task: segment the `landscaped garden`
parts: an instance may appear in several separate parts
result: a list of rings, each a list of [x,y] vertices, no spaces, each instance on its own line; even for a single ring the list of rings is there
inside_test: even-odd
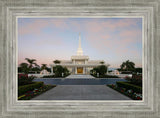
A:
[[[61,77],[59,78],[63,77],[63,78],[68,76],[69,74],[70,76],[70,73],[68,69],[67,68],[60,65],[58,64],[62,63],[58,60],[53,61],[53,62],[55,65],[52,69],[48,67],[47,68],[47,64],[41,64],[41,66],[37,64],[35,59],[32,59],[26,58],[24,59],[28,62],[26,64],[25,62],[20,64],[18,68],[18,73],[30,74],[34,75],[35,73],[35,76],[40,75],[41,75],[43,76],[39,76],[37,77],[40,78],[57,78]],[[53,68],[53,73],[51,73],[51,71]],[[42,74],[45,74],[43,75]]]
[[[29,100],[34,97],[41,94],[46,91],[54,87],[56,87],[56,85],[44,85],[44,83],[42,82],[33,82],[31,81],[35,78],[33,76],[29,77],[28,76],[27,74],[18,74],[18,100]]]
[[[135,68],[135,66],[134,62],[132,62],[128,60],[124,62],[120,65],[120,69],[117,69],[121,72],[131,72],[132,76],[133,77],[126,76],[125,79],[127,81],[117,81],[116,84],[112,84],[106,85],[113,89],[129,97],[134,100],[142,100],[142,70],[141,68]],[[106,73],[108,68],[106,68],[108,67],[102,64],[104,64],[102,61],[101,65],[94,68],[90,71],[91,75],[98,78],[118,78],[117,76],[113,75],[107,75]],[[140,73],[141,73],[141,74],[137,74]]]
[[[142,100],[142,75],[136,75],[136,74],[131,77],[133,78],[126,77],[125,80],[126,78],[127,82],[116,82],[115,86],[114,84],[110,85],[106,85],[113,89],[129,97],[134,100]]]
[[[109,68],[105,65],[103,64],[105,63],[101,62],[101,65],[98,66],[93,68],[94,69],[90,70],[90,74],[95,77],[98,78],[120,78],[118,76],[114,75],[107,75],[106,73],[108,69]]]

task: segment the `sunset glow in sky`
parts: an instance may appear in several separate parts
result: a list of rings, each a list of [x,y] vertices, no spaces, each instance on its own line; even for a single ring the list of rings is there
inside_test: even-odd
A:
[[[58,59],[59,60],[70,60],[72,55],[76,55],[76,53],[78,46],[78,41],[79,33],[81,33],[81,44],[84,54],[89,56],[90,60],[103,60],[111,66],[109,67],[119,67],[124,61],[128,60],[133,61],[136,65],[136,67],[142,67],[142,18],[18,18],[18,64],[25,62],[25,58],[37,59],[36,63],[40,65],[43,64],[52,64],[54,60]]]

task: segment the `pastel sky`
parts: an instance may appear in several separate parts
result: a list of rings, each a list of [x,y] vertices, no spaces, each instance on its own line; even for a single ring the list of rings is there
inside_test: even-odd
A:
[[[84,54],[89,56],[90,60],[103,60],[110,65],[110,67],[116,68],[120,66],[124,61],[128,60],[133,61],[136,65],[136,67],[142,67],[142,18],[18,18],[18,64],[25,62],[25,58],[37,59],[37,64],[41,65],[42,64],[52,64],[54,60],[58,59],[59,60],[70,60],[72,55],[76,55],[76,53],[78,46],[78,41],[79,33],[81,33],[81,43]]]

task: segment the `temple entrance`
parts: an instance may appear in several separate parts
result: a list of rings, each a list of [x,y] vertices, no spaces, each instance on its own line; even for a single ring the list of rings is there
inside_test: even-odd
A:
[[[83,74],[83,67],[77,67],[77,74]]]

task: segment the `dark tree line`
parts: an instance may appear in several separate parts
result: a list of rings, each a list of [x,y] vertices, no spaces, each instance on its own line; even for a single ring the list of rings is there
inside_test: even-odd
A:
[[[51,69],[47,67],[47,64],[43,64],[40,66],[37,64],[35,59],[32,59],[26,58],[24,59],[28,62],[26,63],[21,63],[19,67],[18,68],[18,72],[21,73],[26,73],[24,74],[32,73],[36,73],[34,72],[39,73],[40,73],[40,70],[41,72],[44,68],[45,69],[50,72],[51,72]]]
[[[135,68],[135,63],[131,61],[128,60],[126,61],[121,64],[119,69],[117,70],[121,71],[125,71],[123,72],[128,71],[129,71],[133,73],[142,73],[142,68]]]

